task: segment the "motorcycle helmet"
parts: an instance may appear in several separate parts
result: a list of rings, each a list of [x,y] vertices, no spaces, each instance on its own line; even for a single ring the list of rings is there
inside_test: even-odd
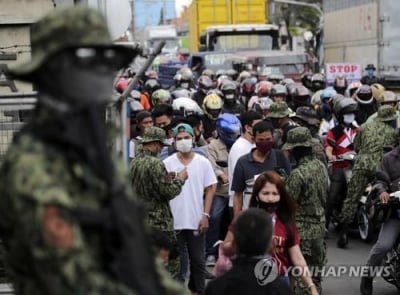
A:
[[[356,101],[355,101],[351,98],[343,98],[334,103],[333,110],[335,115],[337,119],[340,123],[343,123],[343,115],[352,113],[356,113],[358,109],[358,105]]]
[[[151,94],[162,87],[161,86],[157,80],[153,79],[149,79],[145,82],[144,86],[144,90],[149,94],[149,96],[153,95]]]
[[[216,129],[219,137],[225,144],[228,148],[229,149],[240,136],[241,134],[241,123],[240,121],[235,115],[227,113],[223,113],[217,120],[216,125]]]
[[[230,70],[227,70],[225,74],[233,81],[237,80],[238,76],[238,72],[237,71],[233,69],[228,69]]]
[[[355,92],[354,96],[358,103],[359,102],[361,104],[370,104],[372,103],[374,99],[372,91],[371,86],[367,85],[363,85]]]
[[[384,97],[385,87],[378,83],[375,83],[371,85],[371,88],[374,99],[380,104],[384,99]]]
[[[326,88],[326,82],[325,78],[323,74],[317,73],[312,76],[311,83],[312,87],[311,87],[314,92],[317,92],[318,90],[322,90]]]
[[[243,81],[241,85],[241,95],[249,98],[253,95],[255,90],[255,86],[256,84],[254,80],[250,78],[248,78]]]
[[[312,87],[312,79],[313,75],[310,73],[306,73],[302,75],[301,80],[302,83],[306,88],[311,89]]]
[[[222,76],[225,75],[226,75],[226,71],[222,69],[218,70],[217,69],[216,75],[216,79],[217,79]]]
[[[347,95],[349,97],[353,97],[354,94],[362,85],[360,81],[355,81],[351,83],[350,84],[347,91],[348,92]]]
[[[310,101],[310,92],[306,87],[302,85],[299,85],[293,90],[292,95],[292,96],[295,101],[308,104]]]
[[[268,78],[268,81],[272,82],[274,84],[278,84],[284,79],[284,75],[280,73],[271,73]]]
[[[322,102],[329,103],[332,97],[337,94],[337,93],[335,89],[331,87],[326,87],[322,92],[320,96]]]
[[[140,92],[136,90],[132,90],[129,95],[129,97],[133,98],[132,99],[140,102],[141,97],[141,93]]]
[[[205,97],[203,103],[202,108],[207,117],[212,120],[216,120],[221,112],[223,106],[223,102],[221,98],[215,93],[211,93]]]
[[[154,107],[160,104],[171,104],[171,100],[172,100],[170,92],[166,90],[162,89],[159,89],[154,92],[153,92],[151,96],[152,106]]]
[[[215,79],[215,74],[213,70],[209,69],[205,69],[202,73],[202,76],[208,76],[213,82]]]
[[[239,74],[238,81],[240,84],[245,80],[251,78],[251,74],[247,71],[243,71]]]
[[[227,81],[222,85],[221,89],[222,97],[224,101],[224,103],[231,105],[235,103],[237,98],[237,89],[236,84],[232,81]]]
[[[346,77],[343,75],[340,75],[336,76],[333,83],[333,87],[337,93],[344,95],[348,86],[348,83]]]
[[[207,76],[203,75],[199,77],[198,82],[198,90],[202,92],[203,94],[207,94],[212,88],[213,87],[213,83],[211,79]]]
[[[181,75],[180,80],[179,86],[184,89],[189,89],[191,86],[193,79],[194,76],[192,71],[188,68],[186,67],[179,69],[179,74]]]
[[[192,115],[203,115],[203,113],[201,109],[195,101],[190,98],[185,97],[181,97],[174,100],[173,99],[172,106],[175,115],[178,115],[186,117]]]
[[[271,88],[272,90],[273,85],[271,82],[267,81],[260,81],[260,82],[256,84],[255,92],[258,97],[266,97],[269,95]]]
[[[171,96],[173,101],[174,100],[178,98],[183,97],[190,98],[191,96],[191,94],[189,90],[185,89],[179,89],[172,91]]]
[[[276,97],[282,97],[283,99],[283,101],[285,101],[287,96],[287,90],[285,86],[278,84],[274,84],[276,85],[273,85],[270,91],[270,96],[275,102]]]

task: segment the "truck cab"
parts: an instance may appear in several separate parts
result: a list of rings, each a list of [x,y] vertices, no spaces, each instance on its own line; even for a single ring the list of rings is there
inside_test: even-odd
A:
[[[280,45],[279,34],[279,30],[278,26],[270,24],[241,24],[239,25],[227,25],[211,26],[206,29],[203,35],[200,36],[200,51],[229,51],[252,50],[279,50]]]

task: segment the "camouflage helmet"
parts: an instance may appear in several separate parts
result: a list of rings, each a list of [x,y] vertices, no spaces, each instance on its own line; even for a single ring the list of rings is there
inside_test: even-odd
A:
[[[311,133],[309,129],[305,127],[297,127],[288,131],[286,143],[285,143],[282,148],[284,150],[291,150],[296,147],[311,147],[313,144],[312,137]]]
[[[55,10],[31,26],[30,32],[32,57],[30,61],[16,66],[9,70],[10,74],[23,80],[32,80],[33,74],[43,66],[50,57],[64,50],[86,48],[104,50],[103,56],[112,60],[109,64],[118,69],[129,63],[139,52],[139,48],[130,48],[123,46],[113,44],[107,26],[106,21],[102,14],[96,10],[81,6],[78,6],[70,8]]]
[[[290,113],[289,108],[286,102],[274,102],[271,106],[267,115],[267,118],[283,118],[289,116]]]
[[[144,144],[158,141],[159,142],[166,146],[170,145],[166,142],[166,132],[162,129],[158,127],[148,127],[150,128],[146,128],[143,135],[140,140],[140,143]]]
[[[388,105],[382,105],[378,110],[377,119],[383,122],[393,121],[394,120],[398,118],[398,116],[396,110],[392,107]]]

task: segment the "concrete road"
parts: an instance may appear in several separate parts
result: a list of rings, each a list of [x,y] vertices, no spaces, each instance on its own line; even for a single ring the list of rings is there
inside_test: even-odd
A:
[[[330,232],[330,237],[326,240],[328,247],[328,265],[365,265],[370,250],[374,243],[368,244],[356,238],[357,237],[351,238],[347,249],[340,249],[336,247],[337,235],[335,232]],[[360,281],[360,277],[351,277],[347,274],[340,277],[329,276],[323,280],[323,295],[345,295],[350,294],[352,295],[361,294],[359,290]],[[399,294],[396,287],[388,283],[383,278],[379,277],[374,279],[374,295],[390,295]]]

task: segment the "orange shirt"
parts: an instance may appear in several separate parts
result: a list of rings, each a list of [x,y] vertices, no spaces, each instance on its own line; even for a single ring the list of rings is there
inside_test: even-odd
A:
[[[141,94],[140,98],[140,102],[141,104],[145,110],[150,110],[151,108],[150,101],[149,103],[149,99],[146,94]]]

